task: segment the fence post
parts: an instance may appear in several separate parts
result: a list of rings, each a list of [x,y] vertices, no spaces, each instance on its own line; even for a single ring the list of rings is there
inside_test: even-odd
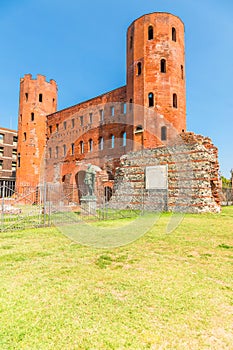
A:
[[[4,221],[4,208],[5,192],[5,180],[3,180],[3,184],[2,195],[2,203],[1,218],[1,225],[3,225]]]

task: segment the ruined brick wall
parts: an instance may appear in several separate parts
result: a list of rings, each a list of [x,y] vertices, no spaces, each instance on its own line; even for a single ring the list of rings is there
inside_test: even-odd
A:
[[[134,114],[134,126],[140,125],[152,135],[156,135],[157,138],[146,137],[146,134],[142,135],[135,134],[136,141],[140,142],[140,138],[144,148],[158,147],[161,136],[161,127],[166,126],[168,139],[173,137],[173,129],[177,132],[181,132],[186,129],[186,107],[185,84],[185,59],[184,36],[184,23],[177,17],[167,13],[152,13],[143,16],[134,21],[128,29],[127,36],[127,101],[132,103],[137,106],[143,106],[150,109],[151,112],[139,109],[135,109]],[[152,93],[153,106],[149,106],[149,94]]]
[[[121,157],[121,161],[120,166],[117,170],[117,174],[115,180],[115,187],[116,191],[110,202],[110,206],[120,208],[127,203],[127,207],[135,209],[142,209],[144,200],[146,202],[148,210],[164,210],[199,213],[200,212],[220,212],[220,187],[218,173],[219,169],[217,148],[213,145],[210,139],[193,133],[182,133],[173,145],[147,150],[130,153]],[[160,209],[157,205],[159,197],[164,194],[155,190],[145,190],[145,167],[155,165],[168,165],[168,189],[166,194],[167,198],[167,202],[164,207],[160,200]],[[117,194],[122,192],[122,196]],[[121,199],[124,198],[123,205]]]
[[[41,162],[46,143],[46,116],[51,113],[55,112],[57,108],[57,86],[54,80],[47,82],[45,77],[38,74],[36,80],[32,78],[31,74],[26,74],[20,81],[19,115],[18,118],[18,154],[17,177],[16,185],[18,189],[22,186],[26,184],[31,186],[35,186],[39,183]]]

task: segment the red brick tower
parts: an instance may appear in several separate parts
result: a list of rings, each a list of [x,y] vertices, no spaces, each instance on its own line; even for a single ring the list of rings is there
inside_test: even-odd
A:
[[[153,13],[143,16],[134,21],[128,29],[127,38],[127,101],[137,105],[148,107],[146,114],[142,109],[134,107],[133,117],[134,131],[134,141],[139,142],[146,148],[154,147],[165,141],[169,140],[174,132],[173,127],[179,133],[186,129],[186,108],[185,85],[185,60],[184,37],[184,24],[179,18],[171,14],[165,13]],[[151,135],[157,135],[153,138]]]
[[[17,175],[16,186],[19,192],[21,186],[27,185],[32,186],[37,186],[40,178],[40,168],[46,142],[46,115],[56,112],[57,108],[57,83],[53,80],[47,83],[45,76],[37,75],[37,79],[32,79],[31,74],[26,74],[20,81],[19,115],[18,118],[18,154]]]

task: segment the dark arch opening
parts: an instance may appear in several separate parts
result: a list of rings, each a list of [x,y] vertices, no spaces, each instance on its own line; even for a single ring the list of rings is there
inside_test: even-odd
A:
[[[176,42],[176,30],[173,26],[172,29],[172,41]]]
[[[173,96],[173,107],[176,108],[177,108],[177,104],[178,106],[177,101],[177,94],[174,93]]]
[[[162,73],[166,73],[166,60],[165,59],[161,59],[160,64],[160,69]]]
[[[149,26],[148,29],[148,40],[152,40],[154,36],[153,33],[153,26]]]
[[[154,95],[151,91],[148,95],[148,105],[149,107],[153,107],[154,105]]]

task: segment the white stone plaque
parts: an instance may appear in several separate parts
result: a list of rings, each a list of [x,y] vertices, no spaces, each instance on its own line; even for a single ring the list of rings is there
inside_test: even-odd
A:
[[[167,165],[159,165],[157,166],[150,166],[146,167],[145,171],[145,175],[146,189],[167,189],[167,175],[168,171],[167,169]]]

